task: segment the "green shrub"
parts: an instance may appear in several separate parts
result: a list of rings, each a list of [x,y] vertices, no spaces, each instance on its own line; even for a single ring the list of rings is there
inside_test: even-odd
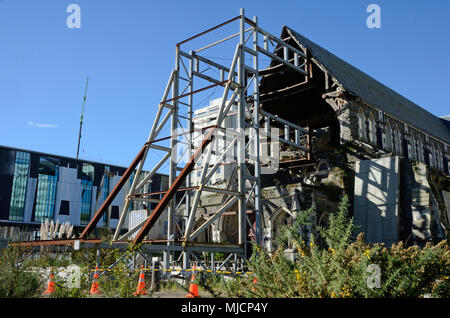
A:
[[[90,287],[89,274],[89,269],[85,266],[80,266],[79,275],[80,273],[79,282],[80,283],[79,287],[74,286],[72,287],[69,286],[74,284],[76,279],[77,279],[75,275],[71,275],[63,277],[59,275],[58,270],[61,270],[61,268],[57,268],[54,272],[54,276],[53,280],[55,284],[54,293],[50,295],[50,297],[57,298],[86,298],[88,295]],[[72,282],[68,281],[72,279]]]
[[[366,244],[363,234],[353,237],[355,229],[352,218],[348,217],[348,198],[344,197],[335,213],[330,214],[328,228],[318,228],[318,237],[312,235],[307,239],[300,229],[309,223],[311,210],[300,213],[294,225],[282,227],[277,242],[279,247],[272,256],[255,245],[252,256],[248,262],[249,270],[255,273],[256,279],[254,284],[254,276],[240,277],[227,283],[225,287],[228,297],[423,297],[427,295],[434,297],[450,297],[450,288],[448,278],[450,271],[450,252],[446,240],[434,246],[429,243],[422,249],[416,246],[405,248],[402,242],[387,248],[382,244]],[[368,280],[373,278],[372,272],[368,271],[368,265],[375,264],[381,270],[380,287],[369,287]],[[288,260],[283,253],[286,246],[295,250],[295,262]],[[325,242],[324,246],[319,246],[318,241]]]
[[[116,266],[105,274],[100,277],[99,281],[100,291],[107,297],[116,297],[125,298],[136,297],[132,294],[136,291],[139,275],[139,271],[130,271],[124,263],[119,262]]]
[[[34,297],[38,297],[44,285],[44,281],[39,274],[32,271],[32,263],[29,259],[31,252],[29,249],[18,247],[13,247],[11,246],[0,250],[0,297],[3,298],[12,297],[17,298]]]

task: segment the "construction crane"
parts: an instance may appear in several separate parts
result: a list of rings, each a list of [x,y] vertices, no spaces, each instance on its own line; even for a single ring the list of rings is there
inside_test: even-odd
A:
[[[87,77],[86,85],[85,90],[83,101],[81,116],[80,120],[80,124],[78,140],[77,152],[76,159],[78,159],[79,155],[79,151],[80,145],[81,135],[83,120],[84,109],[85,107],[86,98],[88,83],[89,78]]]

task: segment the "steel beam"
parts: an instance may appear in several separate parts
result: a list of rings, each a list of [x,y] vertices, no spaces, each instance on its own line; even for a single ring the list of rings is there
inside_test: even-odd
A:
[[[127,169],[119,181],[103,203],[99,209],[95,214],[89,223],[83,231],[80,238],[86,238],[89,234],[95,227],[102,216],[106,210],[120,191],[122,187],[128,179],[138,164],[141,160],[147,147],[144,146],[135,158],[132,163]]]
[[[180,173],[164,196],[155,208],[147,221],[141,229],[133,241],[133,243],[140,243],[162,213],[169,203],[171,199],[187,176],[191,171],[196,162],[208,144],[212,141],[215,128],[211,128],[210,132],[208,134],[201,144],[197,149],[189,161]]]
[[[190,241],[194,239],[211,224],[219,217],[220,217],[222,213],[233,205],[238,199],[238,197],[232,197],[227,203],[223,205],[219,211],[218,211],[212,216],[203,224],[192,233],[189,235],[188,240],[190,240]]]

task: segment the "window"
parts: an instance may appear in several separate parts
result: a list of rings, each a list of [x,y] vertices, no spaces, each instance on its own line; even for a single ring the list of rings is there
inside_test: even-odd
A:
[[[418,147],[417,151],[418,153],[418,160],[421,162],[425,162],[424,153],[424,148],[423,143],[421,137],[418,137],[417,145]]]
[[[412,159],[417,160],[419,160],[419,149],[418,142],[417,138],[419,138],[415,135],[414,134],[411,140],[412,145],[412,149],[413,153]]]
[[[441,155],[438,145],[435,151],[436,163],[436,168],[440,170],[442,170],[441,163]]]
[[[415,160],[417,158],[416,149],[416,137],[414,133],[411,133],[410,136],[410,148],[408,152],[410,153],[410,159]]]
[[[442,155],[439,149],[439,148],[438,146],[436,153],[436,160],[437,168],[442,171],[443,170],[442,163]]]
[[[82,187],[81,202],[81,207],[80,224],[85,226],[89,222],[91,214],[91,208],[92,190],[94,175],[94,168],[91,164],[83,163],[82,169],[81,182]]]
[[[436,167],[435,162],[436,157],[435,154],[435,150],[432,144],[431,143],[429,152],[430,160],[430,166],[432,167]]]
[[[111,208],[111,219],[119,219],[119,206],[113,205]]]
[[[392,131],[391,126],[389,122],[386,123],[385,136],[385,141],[384,146],[386,150],[391,151],[392,149]]]
[[[103,178],[102,180],[103,184],[101,185],[102,189],[101,190],[103,193],[103,198],[105,201],[109,194],[110,173],[110,168],[109,166],[105,166]],[[108,213],[104,213],[103,220],[104,226],[108,226]]]
[[[16,221],[23,221],[26,195],[28,177],[29,173],[30,161],[30,154],[25,152],[17,151],[16,156],[14,169],[14,173],[10,205],[9,220]]]
[[[10,204],[9,213],[9,220],[15,220],[22,221],[23,219],[25,199],[29,162],[29,154],[24,153],[17,151],[15,160],[14,171]],[[23,155],[28,155],[28,160],[25,159]]]
[[[70,215],[70,205],[69,201],[65,200],[61,200],[59,214],[62,215]]]
[[[431,163],[431,166],[436,168],[436,151],[433,144],[432,146],[431,144],[430,148],[431,148],[430,154],[431,152],[431,161],[430,159]]]
[[[370,143],[375,145],[377,140],[376,133],[376,123],[372,111],[369,115],[369,141]]]
[[[59,160],[54,158],[46,157],[40,157],[36,196],[35,213],[34,221],[41,222],[48,218],[52,219],[54,217],[54,213],[56,197],[56,189],[58,180],[59,170]]]
[[[365,140],[366,140],[366,128],[364,111],[363,111],[361,107],[358,115],[359,134],[360,139]]]
[[[395,153],[401,155],[402,153],[401,136],[400,131],[397,125],[395,125],[394,132],[394,147]]]
[[[444,172],[447,174],[449,174],[450,167],[450,163],[447,157],[445,156],[443,156],[443,164]]]

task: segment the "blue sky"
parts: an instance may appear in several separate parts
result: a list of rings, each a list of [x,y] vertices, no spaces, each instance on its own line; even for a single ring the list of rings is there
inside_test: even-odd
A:
[[[450,1],[381,1],[377,0],[317,1],[241,1],[217,1],[69,0],[0,0],[0,145],[15,147],[72,157],[76,156],[79,123],[86,76],[89,80],[80,158],[128,166],[147,138],[159,102],[174,62],[175,43],[238,15],[240,7],[245,7],[247,17],[258,16],[261,27],[278,36],[283,25],[287,25],[439,117],[450,114],[448,99],[450,64]],[[381,9],[381,29],[370,29],[366,27],[367,5],[377,3]],[[81,29],[70,29],[66,26],[67,6],[74,3],[81,7]]]

